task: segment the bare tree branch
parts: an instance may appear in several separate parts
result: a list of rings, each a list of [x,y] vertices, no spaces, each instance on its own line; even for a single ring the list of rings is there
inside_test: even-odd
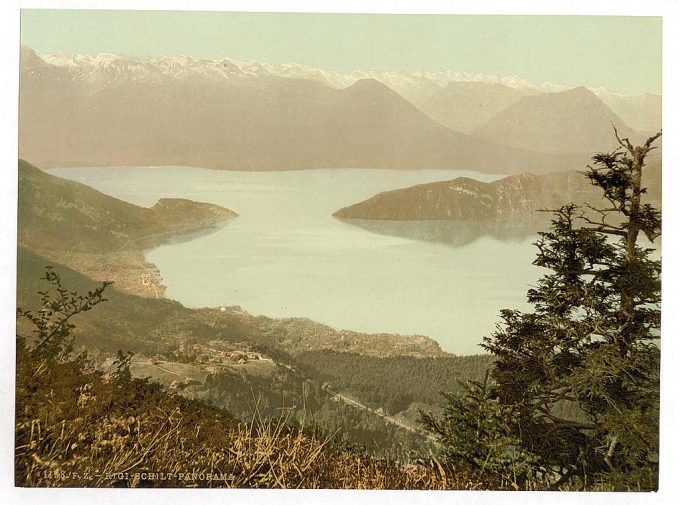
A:
[[[618,131],[616,127],[612,122],[611,124],[613,129],[617,140],[620,145],[632,154],[634,153],[634,148],[632,144],[630,142],[628,138],[620,138]]]

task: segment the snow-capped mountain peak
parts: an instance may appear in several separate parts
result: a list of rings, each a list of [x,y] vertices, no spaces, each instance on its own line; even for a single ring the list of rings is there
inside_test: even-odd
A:
[[[268,64],[255,61],[241,62],[229,58],[215,59],[198,59],[188,56],[162,56],[142,61],[126,58],[115,54],[103,53],[94,57],[87,55],[60,53],[49,54],[35,51],[36,55],[46,64],[67,69],[92,71],[109,69],[113,66],[134,68],[136,73],[143,69],[147,70],[151,75],[163,75],[180,79],[199,76],[215,79],[245,78],[252,77],[281,77],[318,80],[336,88],[344,88],[359,80],[368,78],[377,80],[391,87],[397,91],[410,90],[426,86],[444,87],[451,82],[464,81],[475,81],[502,84],[514,88],[540,91],[548,88],[561,90],[566,87],[546,83],[539,86],[532,84],[518,76],[502,77],[491,75],[449,71],[426,72],[422,71],[407,72],[376,70],[359,70],[344,74],[338,72],[312,67],[300,63]],[[83,72],[77,72],[77,76],[83,77]]]

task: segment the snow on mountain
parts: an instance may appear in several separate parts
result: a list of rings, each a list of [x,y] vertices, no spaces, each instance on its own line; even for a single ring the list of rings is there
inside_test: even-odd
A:
[[[451,83],[479,83],[504,86],[528,94],[559,93],[573,88],[565,85],[547,82],[539,84],[532,83],[516,75],[504,76],[452,71],[408,72],[380,70],[359,70],[348,73],[341,73],[296,63],[276,64],[259,63],[255,61],[241,62],[229,58],[215,59],[204,59],[187,56],[162,56],[141,61],[114,54],[100,54],[94,57],[88,55],[60,53],[48,54],[21,47],[21,64],[26,76],[72,83],[82,93],[91,94],[100,89],[131,81],[158,85],[170,81],[186,80],[219,83],[245,83],[265,79],[287,78],[317,81],[336,89],[344,89],[363,79],[373,79],[384,84],[420,108],[426,107]],[[625,96],[601,87],[590,90],[624,119],[627,124],[641,131],[651,131],[659,128],[661,124],[661,94],[648,94],[636,96]]]
[[[126,73],[139,78],[144,71],[153,77],[163,76],[177,79],[196,78],[205,78],[218,81],[235,79],[239,80],[266,77],[280,77],[315,80],[339,89],[345,88],[362,79],[374,79],[388,86],[408,98],[415,98],[422,93],[432,92],[452,82],[479,82],[504,85],[512,88],[534,93],[559,92],[567,90],[570,86],[546,82],[541,84],[532,83],[516,75],[504,76],[452,71],[416,72],[407,72],[376,70],[363,71],[359,70],[345,74],[295,63],[279,64],[259,63],[255,61],[241,62],[227,58],[215,60],[211,59],[198,59],[187,56],[165,56],[139,61],[112,54],[100,54],[96,56],[60,53],[51,54],[34,52],[45,64],[72,70],[74,78],[84,79],[96,72],[116,71],[122,75]],[[598,88],[596,94],[604,94],[608,91]]]

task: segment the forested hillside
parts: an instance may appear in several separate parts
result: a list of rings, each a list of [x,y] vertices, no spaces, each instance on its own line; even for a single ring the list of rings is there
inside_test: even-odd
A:
[[[403,356],[387,357],[363,356],[359,354],[324,350],[305,352],[297,356],[298,360],[314,371],[324,380],[330,382],[330,387],[336,390],[353,394],[367,404],[374,407],[385,407],[388,413],[394,414],[407,409],[414,401],[437,406],[442,402],[441,392],[458,392],[465,380],[480,380],[493,364],[493,358],[487,355],[465,356],[422,357],[418,358]]]

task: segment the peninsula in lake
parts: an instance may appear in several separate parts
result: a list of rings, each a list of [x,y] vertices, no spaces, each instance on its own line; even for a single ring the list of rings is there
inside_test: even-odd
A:
[[[445,181],[428,183],[380,193],[366,200],[340,209],[333,213],[334,217],[372,232],[438,242],[459,246],[467,244],[482,236],[489,236],[502,240],[522,240],[545,228],[553,215],[548,211],[570,203],[588,206],[602,207],[605,202],[600,193],[579,170],[546,174],[518,174],[491,182],[484,182],[466,177]],[[657,154],[647,167],[643,183],[648,187],[642,200],[661,209],[661,158]]]
[[[361,202],[336,211],[332,216],[343,219],[388,220],[392,221],[471,220],[484,220],[493,218],[535,214],[540,210],[555,209],[570,202],[578,204],[588,203],[595,204],[602,201],[602,196],[584,176],[582,172],[570,171],[539,175],[527,173],[510,176],[493,182],[483,182],[467,177],[463,177],[448,181],[428,183],[381,193]],[[661,205],[661,165],[659,158],[648,167],[644,183],[648,185],[646,198],[650,204]]]
[[[120,289],[149,296],[162,296],[164,288],[158,270],[144,259],[144,251],[161,244],[211,230],[238,216],[234,211],[215,205],[174,198],[163,198],[150,208],[139,207],[104,194],[78,182],[65,180],[46,173],[24,160],[19,160],[18,245],[31,250],[47,259],[66,265],[95,279],[115,281]]]

